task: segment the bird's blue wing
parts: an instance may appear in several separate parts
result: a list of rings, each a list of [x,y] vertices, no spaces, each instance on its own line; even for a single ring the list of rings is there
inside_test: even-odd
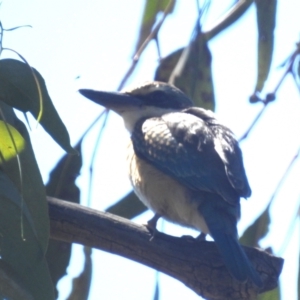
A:
[[[222,136],[218,136],[210,127],[206,120],[190,113],[179,112],[175,112],[164,115],[159,118],[154,118],[138,121],[131,137],[137,155],[154,165],[163,172],[174,178],[191,189],[211,192],[219,194],[228,202],[234,204],[238,202],[241,195],[240,190],[235,188],[231,181],[224,159],[220,154],[220,150],[216,147],[218,139],[222,140]]]
[[[214,147],[219,156],[224,164],[225,170],[227,177],[233,188],[237,191],[240,196],[247,198],[251,196],[251,190],[248,182],[243,163],[242,153],[237,141],[234,136],[231,130],[225,126],[220,124],[215,117],[214,113],[197,107],[192,107],[184,110],[184,112],[192,114],[204,120],[206,124],[210,129],[212,133],[214,141]]]
[[[240,196],[246,196],[250,190],[243,166],[240,150],[230,130],[217,123],[217,121],[209,116],[205,115],[201,117],[190,113],[177,112],[164,115],[159,118],[146,119],[138,121],[132,135],[132,140],[136,154],[163,172],[169,175],[194,191],[192,198],[199,201],[198,211],[204,218],[211,234],[215,241],[226,265],[231,274],[238,280],[243,282],[250,278],[257,286],[261,286],[261,279],[249,261],[238,241],[236,225],[240,209],[239,202]]]

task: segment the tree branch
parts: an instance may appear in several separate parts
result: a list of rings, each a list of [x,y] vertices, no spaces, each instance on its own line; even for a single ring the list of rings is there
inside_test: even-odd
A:
[[[283,260],[268,253],[254,248],[244,247],[249,258],[260,275],[264,283],[264,288],[260,292],[250,281],[243,285],[232,278],[224,265],[214,242],[198,241],[192,238],[177,238],[158,232],[152,240],[151,234],[145,226],[134,223],[126,219],[107,213],[98,211],[72,203],[48,197],[49,209],[51,224],[51,238],[68,242],[77,243],[119,255],[138,262],[175,278],[206,299],[216,300],[237,299],[254,299],[258,293],[270,290],[277,286],[277,281],[283,265]]]

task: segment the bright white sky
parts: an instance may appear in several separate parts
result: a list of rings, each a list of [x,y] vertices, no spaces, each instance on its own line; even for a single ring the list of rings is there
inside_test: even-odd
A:
[[[43,75],[54,104],[67,127],[74,145],[102,109],[77,94],[78,88],[92,88],[101,90],[115,90],[130,65],[141,17],[144,1],[129,0],[125,1],[59,0],[46,1],[32,0],[3,0],[0,9],[0,16],[4,29],[27,24],[33,25],[32,29],[25,28],[5,33],[4,46],[18,51]],[[239,225],[240,233],[263,211],[285,169],[300,146],[300,96],[290,75],[278,93],[276,102],[270,106],[248,138],[242,144],[246,168],[253,194],[249,201],[242,201],[242,219]],[[213,72],[217,103],[217,113],[220,119],[232,129],[238,137],[244,133],[260,109],[260,105],[250,105],[247,100],[255,85],[256,73],[256,26],[255,11],[253,7],[238,24],[213,40],[209,45],[213,55]],[[94,251],[93,280],[90,299],[153,299],[155,283],[155,271],[125,259],[99,251]],[[92,197],[92,207],[103,210],[119,199],[131,189],[126,176],[125,156],[124,149],[128,136],[122,126],[122,120],[112,113],[95,162]],[[296,270],[299,254],[299,220],[287,247],[283,253],[279,253],[299,204],[299,189],[300,166],[298,160],[272,206],[272,222],[269,235],[262,243],[262,247],[272,246],[275,253],[286,258],[282,278],[284,299],[296,300]],[[271,77],[265,91],[271,92],[283,70],[276,68],[292,53],[299,38],[299,20],[300,2],[296,0],[284,1],[278,2],[278,11],[274,59]],[[175,12],[168,18],[159,35],[163,57],[188,43],[196,18],[196,1],[179,1]],[[40,127],[31,133],[35,153],[45,182],[52,167],[64,153]],[[195,300],[200,298],[180,283],[165,275],[160,275],[161,300],[177,298]],[[134,84],[152,79],[157,63],[157,53],[153,42],[143,55],[140,64],[129,83]],[[84,145],[84,166],[78,183],[82,190],[82,204],[87,203],[88,170],[95,139],[100,125],[86,139]],[[60,283],[60,299],[65,299],[69,293],[71,278],[81,271],[81,247],[76,245],[68,274]],[[206,25],[212,24],[233,1],[216,1],[207,20]],[[177,235],[198,233],[165,223],[164,228],[167,233]],[[153,215],[149,211],[134,220],[143,224]],[[2,58],[15,56],[5,51]]]

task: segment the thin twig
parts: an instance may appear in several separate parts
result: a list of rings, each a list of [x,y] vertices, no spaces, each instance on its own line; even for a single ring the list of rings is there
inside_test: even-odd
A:
[[[210,40],[225,29],[230,26],[242,16],[248,9],[253,2],[253,0],[241,0],[239,1],[235,1],[235,3],[217,22],[212,28],[207,30],[204,34],[207,40]]]
[[[297,152],[292,159],[289,164],[281,178],[278,183],[273,193],[268,202],[269,203],[268,205],[270,208],[270,206],[276,197],[284,182],[289,174],[290,171],[292,167],[298,158],[300,154],[300,147]],[[281,248],[277,254],[277,255],[281,255],[284,251],[286,247],[289,242],[293,232],[293,228],[297,220],[298,214],[298,212],[297,212],[291,223],[292,224],[288,227],[290,228],[287,234],[286,235],[285,239]]]
[[[287,75],[287,74],[291,72],[292,74],[292,68],[297,55],[299,54],[297,49],[293,54],[291,58],[287,68],[285,72],[274,89],[273,94],[277,94],[276,93],[278,90],[283,81]]]
[[[299,203],[298,205],[298,209],[290,224],[289,229],[287,233],[280,249],[277,253],[278,255],[282,255],[286,249],[286,248],[289,243],[294,232],[296,223],[298,218],[299,218],[300,214],[300,198],[298,198]]]
[[[155,38],[154,36],[154,38],[156,45],[158,57],[158,58],[159,63],[162,59],[160,47],[159,42],[157,34]]]
[[[269,103],[274,101],[276,97],[275,96],[279,88],[282,84],[284,80],[289,73],[293,74],[293,65],[297,56],[298,56],[300,52],[300,48],[298,46],[297,49],[294,51],[289,60],[288,65],[284,73],[281,77],[274,89],[273,92],[267,94],[265,99],[263,100],[258,101],[261,102],[265,105],[264,106],[255,118],[250,126],[247,130],[242,136],[239,140],[239,142],[243,141],[246,137],[247,138],[250,132],[256,124],[262,115]]]
[[[269,201],[270,204],[273,201],[277,194],[287,177],[292,167],[298,158],[300,154],[300,147],[297,152],[290,162],[288,166],[280,180],[275,189]]]
[[[109,110],[108,109],[104,109],[100,114],[90,125],[85,131],[82,135],[78,142],[78,143],[84,139],[84,138],[88,133],[95,125],[102,117],[104,115],[105,118],[105,115],[109,113]]]
[[[196,43],[196,39],[199,38],[199,34],[201,34],[201,30],[200,21],[204,14],[208,11],[210,3],[210,1],[205,1],[204,5],[203,3],[203,8],[201,9],[199,5],[198,6],[198,15],[196,23],[190,40],[188,45],[184,48],[178,60],[169,77],[168,83],[176,85],[175,84],[175,82],[176,78],[181,76],[185,66],[188,60],[193,46],[194,48],[194,43]],[[195,65],[197,65],[197,63],[195,60]],[[198,58],[197,56],[196,59]],[[197,3],[198,4],[198,0]]]
[[[247,130],[238,141],[239,143],[248,137],[248,135],[255,125],[262,115],[265,110],[267,106],[265,103],[263,107],[261,110],[255,118],[252,123]]]
[[[124,86],[126,82],[127,81],[134,70],[137,64],[142,53],[145,49],[148,44],[151,40],[156,38],[159,31],[162,25],[170,11],[171,7],[172,9],[173,0],[170,0],[165,10],[161,19],[154,28],[143,43],[134,56],[130,67],[121,82],[117,90],[120,91]]]
[[[93,171],[93,167],[96,155],[96,153],[98,150],[98,146],[103,133],[104,129],[105,128],[109,112],[109,110],[105,110],[106,112],[105,116],[104,114],[104,119],[101,127],[95,144],[94,149],[90,163],[89,172],[89,178],[88,197],[88,205],[90,208],[91,204],[91,197],[92,185]]]

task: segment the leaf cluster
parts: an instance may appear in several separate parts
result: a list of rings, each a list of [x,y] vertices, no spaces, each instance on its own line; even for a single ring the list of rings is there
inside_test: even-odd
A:
[[[43,127],[62,148],[71,153],[75,152],[71,146],[68,133],[53,104],[46,87],[45,81],[39,72],[24,62],[12,59],[1,59],[0,64],[0,153],[0,241],[1,268],[10,278],[18,288],[12,290],[7,288],[8,284],[1,287],[1,294],[5,297],[16,299],[16,293],[25,290],[24,295],[30,299],[54,299],[54,289],[46,258],[49,241],[49,224],[48,207],[46,199],[46,192],[31,144],[26,125],[17,117],[14,108],[24,113],[30,112],[36,119],[38,123]]]

